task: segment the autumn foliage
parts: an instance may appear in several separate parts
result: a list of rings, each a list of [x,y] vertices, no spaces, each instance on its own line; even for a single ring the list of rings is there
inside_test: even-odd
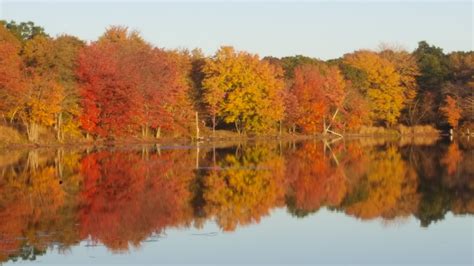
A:
[[[347,64],[362,71],[367,77],[367,87],[361,89],[366,96],[369,102],[371,118],[375,121],[386,123],[388,125],[392,125],[397,122],[405,102],[405,91],[407,88],[401,86],[400,76],[391,62],[374,52],[368,51],[358,51],[352,54],[346,55],[344,59]]]
[[[456,100],[452,97],[448,95],[445,100],[445,105],[440,108],[440,110],[443,114],[446,117],[447,121],[451,127],[456,128],[458,127],[458,124],[461,117],[461,110],[458,105]]]
[[[279,58],[271,57],[261,58],[257,55],[238,50],[230,46],[223,46],[213,55],[206,56],[199,50],[171,50],[157,47],[143,39],[140,34],[125,27],[111,26],[95,41],[87,43],[71,35],[48,36],[42,28],[30,23],[0,22],[0,113],[3,123],[24,133],[31,142],[40,143],[56,141],[109,140],[122,140],[133,139],[150,140],[165,137],[195,137],[199,131],[215,136],[216,129],[230,130],[249,135],[262,134],[271,135],[285,132],[326,135],[331,134],[358,133],[363,126],[394,127],[401,123],[411,126],[429,124],[444,127],[448,124],[453,128],[472,122],[473,52],[454,52],[446,56],[440,48],[420,42],[418,48],[412,53],[396,47],[382,46],[379,51],[361,50],[346,54],[341,58],[325,61],[300,55]]]
[[[85,238],[92,236],[92,241],[103,243],[115,251],[127,250],[131,245],[136,247],[152,233],[160,233],[165,227],[186,225],[191,219],[192,212],[189,205],[191,198],[191,193],[188,189],[192,176],[192,169],[186,168],[190,162],[189,154],[183,150],[176,152],[164,152],[160,157],[155,153],[150,155],[145,161],[138,153],[119,152],[115,153],[105,152],[95,153],[82,159],[81,164],[81,174],[85,177],[83,188],[79,196],[81,211],[77,214],[81,225],[81,236]]]
[[[333,67],[322,69],[316,66],[306,65],[305,66],[297,67],[294,72],[294,80],[289,92],[288,96],[295,100],[287,108],[287,113],[291,113],[288,117],[288,122],[295,124],[305,132],[310,133],[315,133],[322,132],[327,123],[331,123],[336,117],[331,118],[336,111],[342,107],[345,95],[345,81],[337,68]]]
[[[312,143],[306,143],[298,151],[289,154],[286,176],[289,183],[287,194],[288,202],[288,208],[297,215],[302,215],[319,210],[323,206],[338,206],[342,201],[346,192],[346,182],[344,172],[342,168],[333,165],[330,157],[324,155],[323,143],[314,144]]]
[[[81,120],[82,127],[89,133],[103,137],[133,135],[140,132],[146,137],[151,129],[159,137],[160,129],[171,130],[183,130],[174,123],[179,117],[173,112],[179,112],[179,106],[186,107],[186,92],[188,88],[182,79],[179,67],[173,55],[152,47],[148,44],[135,32],[129,33],[126,28],[110,28],[99,41],[82,50],[78,57],[78,67],[77,71],[84,110]]]
[[[242,131],[256,133],[267,131],[273,127],[276,128],[276,123],[283,118],[284,110],[282,95],[283,95],[283,89],[282,70],[272,65],[265,61],[260,60],[258,56],[242,52],[237,52],[231,47],[221,47],[214,57],[209,60],[204,68],[205,77],[203,82],[204,100],[213,119],[213,126],[215,126],[215,119],[221,119],[225,122],[234,124],[238,132]]]

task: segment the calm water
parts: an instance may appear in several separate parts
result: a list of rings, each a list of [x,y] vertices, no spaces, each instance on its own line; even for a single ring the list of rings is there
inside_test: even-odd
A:
[[[202,143],[198,147],[150,146],[132,146],[113,148],[12,150],[0,152],[0,262],[4,264],[125,264],[178,263],[257,264],[261,263],[364,264],[421,264],[472,265],[474,261],[474,168],[473,141],[404,140],[395,142],[365,139],[330,143],[316,141],[225,144],[221,143]]]

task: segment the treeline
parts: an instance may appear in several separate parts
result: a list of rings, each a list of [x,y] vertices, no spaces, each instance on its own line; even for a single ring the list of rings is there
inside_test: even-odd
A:
[[[33,149],[25,153],[18,151],[0,154],[0,262],[22,258],[32,260],[39,255],[57,248],[61,252],[67,252],[72,247],[86,240],[90,245],[102,244],[114,252],[123,252],[138,246],[151,237],[159,236],[172,228],[202,228],[206,223],[215,222],[221,231],[232,231],[258,223],[277,209],[285,209],[293,216],[304,218],[326,208],[362,220],[378,220],[386,225],[392,223],[398,227],[401,220],[414,220],[424,227],[443,220],[448,213],[455,215],[474,215],[474,189],[472,183],[474,172],[474,158],[471,143],[439,143],[427,145],[407,145],[400,147],[393,143],[364,138],[359,142],[334,143],[326,152],[323,142],[282,143],[278,142],[232,147],[214,147],[207,145],[198,150],[164,149],[158,145],[106,150]]]
[[[80,138],[97,139],[113,139],[130,137],[147,138],[196,136],[196,125],[210,134],[217,129],[234,130],[240,134],[275,134],[283,132],[317,134],[357,132],[364,126],[431,125],[440,128],[457,128],[462,124],[469,126],[473,119],[474,55],[472,51],[445,54],[442,49],[421,41],[415,51],[410,52],[394,47],[381,47],[379,51],[359,50],[337,59],[325,61],[299,55],[279,58],[260,56],[222,46],[214,55],[207,57],[199,50],[168,50],[156,47],[144,40],[138,33],[123,27],[111,27],[96,41],[88,43],[68,34],[50,38],[43,29],[31,23],[2,22],[0,28],[0,113],[5,124],[26,133],[29,141],[39,142],[43,131],[54,132],[57,140]]]

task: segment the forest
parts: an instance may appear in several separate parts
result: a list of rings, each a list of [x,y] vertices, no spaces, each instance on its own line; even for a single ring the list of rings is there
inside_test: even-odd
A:
[[[474,53],[470,51],[459,51],[444,53],[442,49],[421,40],[417,48],[411,52],[394,45],[382,45],[376,50],[358,50],[335,59],[325,61],[301,55],[282,57],[262,57],[224,45],[213,55],[207,56],[200,50],[181,50],[156,47],[142,38],[139,33],[120,26],[109,27],[96,41],[86,42],[72,35],[49,36],[42,27],[30,22],[0,21],[0,143],[27,142],[69,142],[128,139],[193,138],[200,132],[203,136],[214,137],[226,131],[240,136],[295,134],[313,135],[374,133],[381,128],[411,134],[423,134],[425,128],[466,133],[473,126]]]

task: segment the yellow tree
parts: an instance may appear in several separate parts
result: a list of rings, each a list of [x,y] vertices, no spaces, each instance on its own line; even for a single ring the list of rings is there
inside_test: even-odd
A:
[[[415,56],[408,52],[404,50],[400,49],[389,49],[387,48],[380,52],[381,57],[386,59],[392,63],[395,68],[396,72],[400,75],[400,85],[405,88],[405,95],[406,104],[410,103],[414,100],[418,93],[419,87],[416,79],[420,74],[420,72]]]
[[[27,41],[23,50],[23,57],[26,69],[26,79],[28,83],[18,115],[25,125],[27,132],[29,141],[38,141],[39,131],[39,126],[45,126],[47,127],[55,125],[57,115],[61,110],[61,104],[63,100],[64,90],[58,81],[57,75],[53,70],[52,62],[55,62],[52,58],[54,47],[51,39],[44,36],[37,36],[32,39]]]
[[[222,47],[213,58],[207,61],[203,70],[205,77],[203,81],[204,101],[208,107],[209,112],[213,120],[213,127],[215,127],[216,117],[223,119],[227,123],[234,123],[238,132],[259,132],[269,129],[277,121],[281,120],[283,116],[284,108],[282,96],[284,85],[282,79],[283,72],[275,66],[265,61],[260,60],[258,56],[242,52],[237,52],[231,47]]]
[[[25,125],[27,130],[28,139],[34,142],[39,140],[39,130],[41,126],[50,127],[55,125],[57,115],[61,110],[61,103],[63,99],[63,88],[53,80],[39,76],[33,76],[28,79],[29,82],[28,87],[28,93],[24,104],[18,115]]]
[[[406,96],[405,95],[406,88],[401,85],[401,78],[394,65],[388,60],[374,52],[361,50],[351,54],[345,55],[344,59],[346,63],[366,73],[368,82],[368,87],[363,89],[366,96],[369,102],[371,118],[377,121],[382,122],[389,126],[394,125],[397,121],[404,106]]]
[[[405,99],[407,104],[411,103],[414,100],[418,93],[419,87],[416,78],[420,75],[420,71],[415,56],[407,51],[403,49],[395,47],[385,46],[380,53],[381,57],[386,59],[392,63],[395,68],[396,72],[400,75],[400,85],[405,88]]]

